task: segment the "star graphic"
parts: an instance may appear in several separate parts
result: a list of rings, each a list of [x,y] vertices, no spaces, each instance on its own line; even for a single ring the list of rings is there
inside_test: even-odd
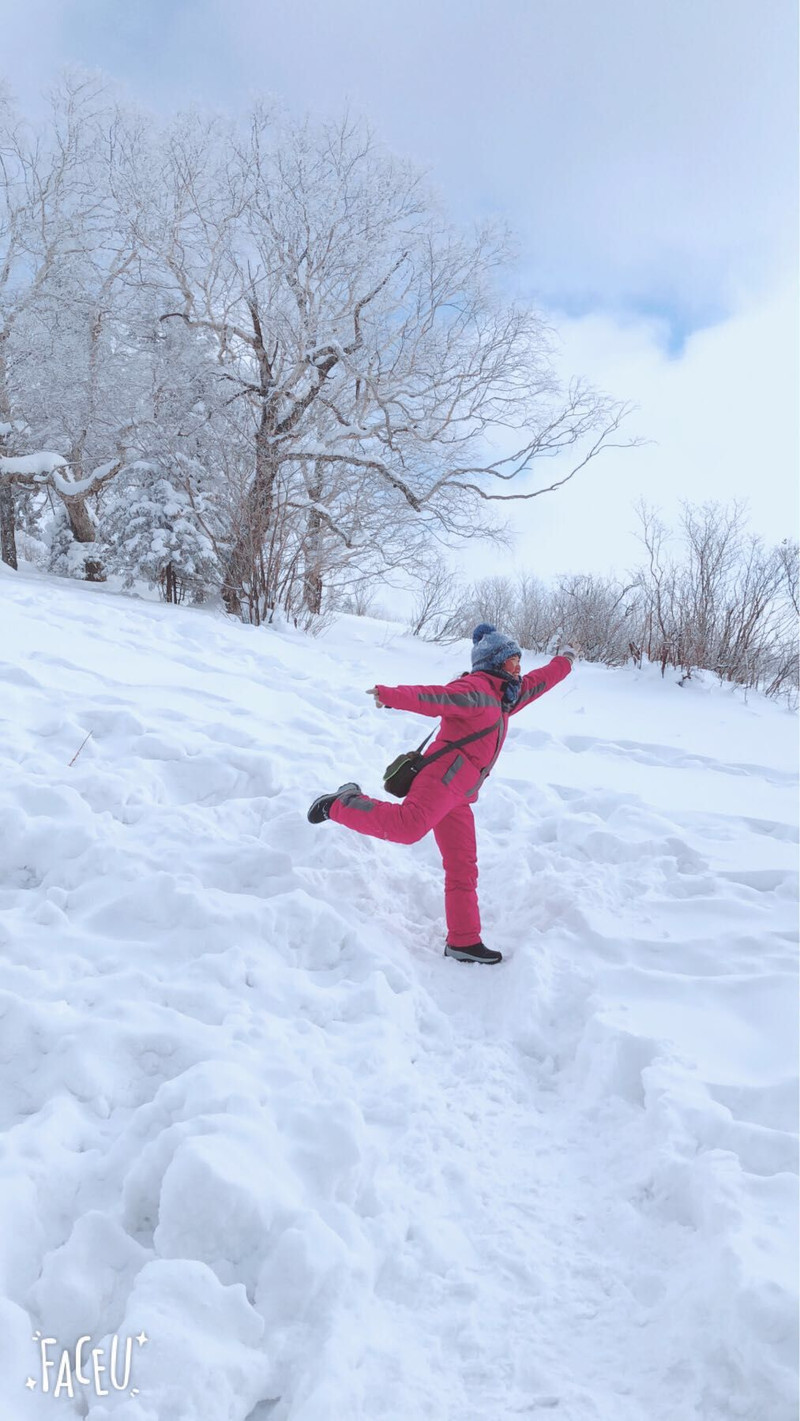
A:
[[[27,1379],[25,1384],[28,1389],[33,1390],[36,1385],[36,1380],[29,1376]]]
[[[144,1331],[143,1331],[135,1337],[137,1338],[135,1339],[140,1347],[144,1345],[149,1340]]]

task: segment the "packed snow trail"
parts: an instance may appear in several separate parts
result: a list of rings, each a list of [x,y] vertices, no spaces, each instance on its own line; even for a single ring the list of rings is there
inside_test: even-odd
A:
[[[501,969],[464,968],[444,959],[441,869],[432,839],[407,849],[304,821],[311,797],[351,776],[376,792],[384,763],[421,738],[415,718],[374,709],[363,691],[370,684],[448,680],[465,666],[465,649],[427,647],[388,624],[346,617],[316,640],[285,629],[248,629],[215,614],[142,603],[93,588],[0,569],[0,1052],[1,1064],[0,1403],[14,1421],[64,1414],[122,1421],[500,1421],[520,1416],[579,1421],[789,1421],[795,1414],[795,1250],[788,1235],[796,1189],[794,1005],[796,878],[795,718],[779,707],[713,685],[585,666],[517,721],[476,810],[485,938],[508,954]],[[70,1346],[84,1333],[107,1354],[112,1336],[147,1336],[134,1350],[132,1390],[43,1396],[37,1331]]]

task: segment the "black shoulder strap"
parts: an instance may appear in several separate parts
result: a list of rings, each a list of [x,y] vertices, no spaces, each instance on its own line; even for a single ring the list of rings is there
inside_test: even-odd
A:
[[[502,714],[500,719],[482,730],[453,742],[449,742],[442,748],[425,757],[425,761],[429,764],[454,749],[460,748],[471,742],[483,737],[498,728],[502,723]],[[421,753],[424,747],[432,737],[435,732],[431,732],[418,748],[417,753]]]

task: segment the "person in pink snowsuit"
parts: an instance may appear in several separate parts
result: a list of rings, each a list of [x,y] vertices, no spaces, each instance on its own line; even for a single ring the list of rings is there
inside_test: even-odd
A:
[[[350,782],[315,800],[307,814],[312,824],[330,820],[365,835],[408,844],[415,843],[432,829],[444,864],[447,935],[445,954],[462,961],[498,963],[503,955],[483,945],[477,893],[478,873],[474,819],[471,807],[501,752],[510,719],[564,679],[571,671],[575,653],[569,646],[544,666],[520,676],[521,649],[514,640],[484,622],[473,631],[472,670],[446,685],[376,686],[371,689],[377,705],[442,718],[429,755],[471,735],[477,737],[421,768],[401,805],[364,796],[359,785]]]

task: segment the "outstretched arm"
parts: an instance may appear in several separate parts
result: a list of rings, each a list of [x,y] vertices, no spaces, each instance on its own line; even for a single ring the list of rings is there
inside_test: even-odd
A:
[[[575,653],[571,648],[565,648],[563,652],[552,659],[547,665],[528,672],[522,679],[522,688],[518,699],[510,714],[515,714],[551,689],[571,673]]]
[[[470,685],[469,676],[446,685],[396,686],[392,687],[377,685],[368,693],[375,695],[376,704],[438,718],[450,708],[458,708],[465,711],[487,705],[496,708],[497,699],[488,695],[482,690]]]

